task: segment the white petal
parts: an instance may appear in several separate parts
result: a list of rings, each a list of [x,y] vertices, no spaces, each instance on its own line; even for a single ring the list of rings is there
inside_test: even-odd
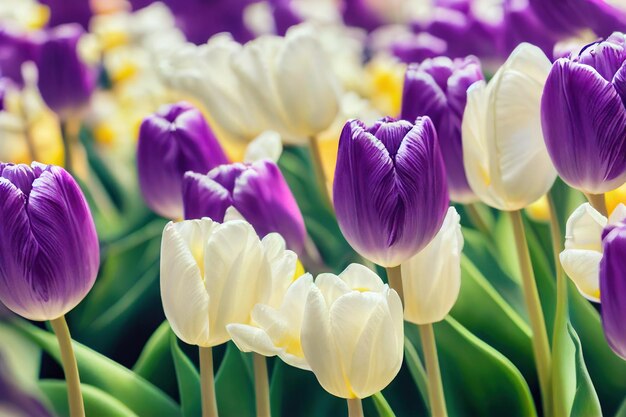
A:
[[[244,162],[250,163],[265,159],[268,159],[274,162],[277,162],[281,155],[283,150],[281,135],[274,131],[265,131],[254,139],[247,147],[244,158]]]
[[[262,243],[271,268],[272,274],[270,293],[270,297],[266,304],[276,307],[280,305],[287,290],[293,281],[296,269],[297,261],[297,255],[292,251],[286,249],[286,244],[282,236],[276,233],[270,233],[263,238]]]
[[[614,209],[610,215],[608,220],[608,224],[615,224],[624,221],[625,218],[626,220],[626,207],[623,203],[619,203]]]
[[[241,220],[245,221],[244,217],[243,216],[235,207],[231,206],[229,206],[226,210],[224,217],[224,222],[226,222],[236,220]]]
[[[307,297],[302,327],[301,342],[305,357],[321,386],[327,391],[333,395],[343,398],[351,397],[350,389],[346,384],[339,357],[339,352],[330,330],[329,313],[324,297],[317,287],[313,286]]]
[[[264,356],[274,356],[281,353],[282,349],[276,347],[266,332],[259,328],[250,325],[238,324],[230,324],[226,326],[227,330],[233,341],[242,352],[254,352]]]
[[[380,277],[370,269],[363,265],[355,263],[348,266],[344,271],[339,274],[339,278],[344,281],[351,290],[365,291],[382,292],[386,286]]]
[[[461,277],[460,258],[463,245],[463,238],[460,225],[460,217],[454,208],[450,207],[440,230],[433,240],[421,251],[401,265],[405,304],[404,311],[405,319],[416,324],[422,324],[433,323],[444,319],[457,300],[461,284]]]
[[[204,285],[199,266],[190,249],[189,242],[185,237],[190,238],[203,235],[197,229],[201,229],[200,222],[207,226],[210,220],[187,221],[176,224],[170,222],[165,228],[162,239],[161,252],[160,281],[161,296],[165,314],[175,334],[182,340],[189,344],[204,346],[210,346],[209,306],[209,296]]]
[[[330,306],[340,296],[350,292],[352,289],[340,278],[338,276],[331,273],[322,273],[317,276],[314,283],[324,296],[326,303]]]
[[[602,253],[591,250],[567,249],[560,253],[560,260],[564,270],[576,285],[580,293],[585,297],[594,302],[600,302],[599,273],[599,265],[602,257]]]
[[[607,219],[588,203],[584,203],[577,208],[569,217],[566,224],[565,245],[565,249],[581,249],[602,252],[602,247],[601,238],[602,232],[607,223]]]

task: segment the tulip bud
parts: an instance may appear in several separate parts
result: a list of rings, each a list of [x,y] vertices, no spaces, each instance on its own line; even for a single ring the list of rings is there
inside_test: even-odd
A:
[[[48,32],[42,44],[39,56],[37,60],[38,76],[38,85],[42,98],[48,106],[63,119],[67,118],[78,112],[87,105],[91,95],[96,86],[97,76],[96,70],[83,61],[79,52],[79,42],[85,31],[77,24],[68,24],[54,28]]]
[[[309,292],[313,285],[313,280],[311,274],[305,274],[292,283],[287,290],[280,306],[276,308],[263,304],[258,304],[253,308],[251,316],[252,324],[227,324],[227,329],[234,342],[242,352],[255,352],[264,356],[278,356],[289,365],[306,370],[311,370],[303,354],[301,342],[301,330],[305,305]]]
[[[453,60],[446,57],[441,57],[427,60],[419,64],[411,64],[407,69],[404,83],[401,118],[413,122],[419,116],[427,116],[432,120],[437,132],[441,150],[446,169],[448,185],[451,199],[458,202],[467,203],[474,202],[476,198],[468,184],[463,165],[463,154],[461,136],[461,124],[466,103],[466,92],[468,87],[476,81],[484,79],[478,59],[472,56],[466,58]]]
[[[403,263],[401,267],[404,297],[404,316],[407,321],[420,325],[442,321],[452,308],[458,297],[461,284],[461,276],[460,259],[464,241],[461,231],[460,218],[454,207],[450,207],[439,232],[427,246],[411,258]]]
[[[285,37],[264,35],[242,46],[223,33],[213,37],[204,45],[197,47],[189,45],[163,60],[160,67],[164,79],[174,87],[194,96],[202,101],[219,127],[233,138],[245,141],[250,141],[266,130],[276,130],[286,143],[297,144],[307,143],[308,139],[326,129],[333,121],[339,110],[338,84],[329,61],[314,31],[309,26],[298,26],[289,29]]]
[[[600,194],[616,188],[626,182],[626,35],[615,33],[604,41],[589,45],[577,55],[555,61],[546,83],[542,100],[542,124],[548,151],[559,174],[567,184],[588,194]]]
[[[305,304],[301,335],[302,348],[306,359],[322,387],[333,395],[343,398],[365,398],[385,388],[397,374],[402,363],[404,342],[402,305],[398,294],[381,280],[374,272],[359,264],[352,264],[338,276],[328,273],[319,275],[309,293]]]
[[[24,84],[22,73],[22,66],[25,62],[34,60],[37,55],[38,47],[36,40],[32,37],[24,33],[18,33],[4,27],[0,29],[0,61],[1,75],[11,80],[20,86]]]
[[[137,155],[137,164],[140,188],[145,201],[150,208],[161,216],[172,219],[180,219],[183,215],[182,183],[185,172],[205,172],[228,161],[220,145],[200,111],[187,103],[181,102],[175,104],[162,106],[157,112],[145,118],[140,126]]]
[[[175,334],[186,343],[206,347],[222,344],[230,339],[225,325],[232,323],[250,324],[251,311],[256,304],[261,303],[276,307],[276,300],[282,300],[295,272],[297,258],[293,252],[284,249],[284,241],[276,234],[268,235],[261,241],[250,224],[243,221],[231,221],[221,224],[205,218],[199,220],[187,220],[176,223],[170,222],[164,229],[161,250],[161,295],[165,314]]]
[[[407,121],[385,118],[378,121],[368,128],[360,120],[351,120],[346,123],[340,137],[333,191],[335,209],[341,231],[355,250],[364,257],[382,266],[389,267],[398,265],[411,257],[430,242],[441,226],[449,203],[444,164],[437,142],[437,137],[433,124],[427,116],[416,120],[414,125]]]
[[[0,301],[12,311],[28,319],[42,321],[56,319],[73,309],[86,295],[94,284],[99,266],[99,245],[94,223],[89,208],[79,187],[73,178],[63,168],[34,163],[30,166],[26,165],[0,164],[0,266]]]
[[[560,255],[560,261],[563,269],[576,285],[580,293],[586,298],[595,302],[600,302],[599,266],[602,255],[602,231],[608,225],[613,225],[626,219],[626,206],[619,204],[608,219],[596,210],[588,203],[583,203],[570,216],[566,224],[565,248]]]
[[[624,272],[624,260],[626,256],[626,224],[620,223],[615,227],[604,232],[603,247],[604,254],[600,263],[600,297],[602,305],[601,312],[604,333],[609,345],[617,355],[626,360],[626,322],[624,318],[626,314],[626,276]]]
[[[263,160],[248,164],[237,163],[216,167],[205,175],[189,172],[185,174],[182,187],[185,219],[208,217],[217,221],[223,221],[227,209],[232,206],[252,225],[261,237],[275,231],[283,236],[290,248],[299,253],[303,250],[306,236],[306,230],[301,212],[278,166],[269,160]]]
[[[556,177],[556,173],[548,155],[541,130],[540,115],[540,102],[544,84],[550,70],[550,62],[540,49],[532,45],[524,43],[515,49],[504,64],[487,84],[483,81],[476,82],[467,91],[467,101],[462,124],[464,166],[468,181],[473,191],[483,202],[497,209],[511,211],[522,209],[537,200],[550,189]]]

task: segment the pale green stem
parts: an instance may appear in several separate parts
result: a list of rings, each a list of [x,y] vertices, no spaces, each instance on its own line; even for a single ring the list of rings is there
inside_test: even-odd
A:
[[[436,343],[433,326],[430,324],[418,325],[423,350],[428,382],[428,392],[430,408],[432,417],[447,417],[447,412],[439,364],[437,352]]]
[[[593,207],[604,216],[608,218],[608,215],[605,198],[605,194],[585,194],[586,198]]]
[[[214,375],[213,364],[212,349],[209,347],[199,347],[200,367],[202,415],[204,417],[218,417],[217,403],[215,393]]]
[[[348,407],[348,416],[351,417],[364,417],[361,399],[357,398],[349,398],[351,399],[347,399]]]
[[[389,286],[397,292],[400,297],[401,301],[404,303],[403,285],[402,281],[401,272],[401,266],[397,266],[395,267],[390,267],[386,268],[388,281]]]
[[[257,417],[271,417],[268,378],[267,364],[265,356],[255,353],[253,355],[254,374],[255,384],[256,408],[256,413]]]
[[[57,338],[61,355],[61,359],[67,385],[67,389],[69,405],[70,417],[85,417],[85,412],[81,390],[79,374],[70,334],[68,326],[64,316],[58,318],[50,321],[52,327]]]

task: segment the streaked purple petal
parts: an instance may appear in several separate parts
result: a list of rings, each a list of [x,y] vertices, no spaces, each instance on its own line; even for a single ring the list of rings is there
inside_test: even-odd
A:
[[[386,117],[374,123],[371,127],[367,129],[368,133],[375,136],[384,146],[392,159],[394,159],[403,138],[413,127],[412,121],[396,120],[390,117]]]
[[[612,36],[604,41],[595,43],[584,48],[579,55],[574,60],[579,63],[588,65],[594,68],[606,81],[611,81],[626,59],[626,49],[624,43],[624,39],[620,39],[616,36]]]
[[[232,194],[234,190],[236,181],[242,173],[248,169],[248,166],[242,163],[235,163],[219,166],[213,169],[207,174],[210,178],[214,180],[223,186],[228,192]]]
[[[603,255],[600,265],[600,290],[602,322],[605,335],[610,346],[616,354],[626,360],[626,316],[626,271],[624,267],[624,260],[626,256],[626,225],[622,224],[615,228],[603,239]]]
[[[607,81],[591,67],[564,59],[558,59],[554,65],[547,80],[542,99],[542,127],[548,151],[560,176],[570,185],[587,193],[598,194],[614,189],[626,181],[626,110],[621,98],[611,83]]]
[[[403,89],[403,93],[401,114],[401,118],[410,122],[414,123],[417,117],[425,115],[429,115],[433,120],[435,124],[439,123],[442,114],[446,112],[447,108],[447,99],[445,93],[431,75],[421,70],[420,66],[412,64],[407,69]]]
[[[613,78],[612,83],[617,92],[620,96],[625,107],[626,105],[626,61],[622,66],[617,72]]]
[[[184,176],[183,180],[182,191],[184,206],[184,217],[186,220],[191,219],[199,219],[204,217],[208,217],[217,222],[223,222],[225,213],[229,206],[234,205],[229,191],[217,182],[205,175],[191,172],[187,172]]]

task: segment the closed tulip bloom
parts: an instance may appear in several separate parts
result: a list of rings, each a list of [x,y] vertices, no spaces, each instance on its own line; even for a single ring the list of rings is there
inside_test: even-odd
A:
[[[389,267],[396,266],[408,259],[429,243],[441,226],[449,203],[444,164],[437,141],[437,137],[433,124],[427,116],[416,120],[414,125],[408,121],[385,118],[375,122],[370,128],[358,120],[351,120],[346,123],[340,137],[333,191],[333,197],[337,218],[342,232],[353,248],[364,257],[382,266]]]
[[[626,322],[624,318],[626,314],[626,276],[624,272],[624,260],[626,256],[626,224],[620,223],[613,228],[605,231],[603,242],[603,249],[604,253],[600,265],[600,295],[602,306],[601,313],[604,332],[609,345],[617,355],[626,360]]]
[[[184,214],[186,219],[207,217],[222,222],[228,208],[233,207],[252,225],[260,236],[264,236],[272,232],[276,232],[282,235],[291,249],[299,253],[303,250],[306,236],[306,230],[301,212],[279,168],[273,161],[263,160],[249,164],[237,163],[218,166],[205,175],[189,172],[185,174],[183,181]]]
[[[261,241],[250,224],[240,220],[231,221],[221,224],[205,217],[199,220],[187,220],[176,223],[171,222],[164,228],[161,251],[161,296],[165,314],[175,334],[186,343],[206,347],[216,346],[231,339],[225,326],[231,323],[249,324],[252,309],[258,302],[276,306],[276,300],[282,300],[295,272],[297,258],[293,252],[284,249],[284,241],[277,235],[268,235]]]
[[[446,57],[440,57],[426,60],[420,64],[412,64],[407,68],[403,90],[401,118],[413,122],[419,116],[428,116],[432,120],[437,132],[441,150],[446,169],[450,198],[455,201],[462,203],[469,203],[477,200],[467,181],[463,164],[463,155],[461,135],[461,124],[466,103],[466,92],[468,87],[475,82],[484,79],[478,59],[471,56],[466,58],[452,60]]]
[[[334,396],[349,399],[367,397],[385,388],[397,374],[402,363],[404,342],[402,305],[398,294],[381,280],[374,272],[359,264],[352,264],[338,276],[328,273],[319,275],[309,293],[305,304],[301,335],[302,348],[306,359],[322,387]]]
[[[303,354],[301,342],[301,330],[305,305],[309,292],[313,284],[313,280],[311,274],[305,274],[292,283],[287,290],[279,307],[275,308],[265,304],[258,304],[252,309],[251,320],[252,324],[227,324],[227,329],[234,342],[242,352],[253,352],[266,356],[278,356],[287,364],[305,370],[311,370]]]
[[[37,55],[39,46],[36,38],[26,33],[18,32],[3,26],[0,30],[0,65],[2,76],[11,80],[20,86],[23,86],[24,82],[22,74],[22,66],[25,62],[34,60]]]
[[[588,194],[600,194],[616,188],[626,182],[626,35],[615,33],[604,41],[589,45],[578,54],[574,54],[567,58],[558,59],[554,64],[546,83],[542,101],[542,124],[548,151],[560,176],[569,185]]]
[[[42,98],[48,106],[63,119],[67,118],[81,111],[88,103],[97,81],[97,71],[82,59],[79,49],[79,42],[85,31],[78,24],[67,24],[55,28],[46,33],[40,48],[39,56],[36,62],[38,70],[38,85]]]
[[[538,47],[524,43],[515,49],[487,85],[484,81],[475,82],[468,90],[467,106],[464,113],[462,125],[464,165],[468,181],[475,194],[485,203],[500,210],[512,211],[522,209],[537,200],[550,189],[556,177],[556,173],[546,149],[541,129],[540,106],[544,84],[550,70],[550,61]]]
[[[461,276],[460,259],[464,241],[461,231],[460,217],[454,207],[450,207],[439,232],[429,244],[417,254],[401,264],[404,299],[404,320],[420,325],[442,321],[452,308],[458,297],[461,284]]]
[[[576,285],[580,293],[589,300],[600,303],[599,264],[603,254],[602,245],[602,231],[608,225],[613,225],[626,219],[626,206],[619,204],[608,219],[596,210],[588,203],[584,203],[571,214],[566,224],[565,248],[560,255],[560,260],[564,270]]]
[[[232,138],[249,142],[266,130],[276,130],[286,143],[297,144],[307,143],[308,139],[326,129],[333,121],[339,110],[338,83],[329,61],[312,28],[304,26],[290,28],[285,37],[265,35],[242,45],[223,34],[213,37],[204,45],[198,47],[190,45],[163,59],[160,68],[165,80],[174,87],[201,100],[219,127]]]
[[[63,168],[34,163],[30,166],[26,165],[0,164],[0,259],[0,301],[12,311],[28,319],[41,321],[57,319],[73,309],[86,295],[94,284],[99,266],[99,244],[93,220],[84,196],[74,179]]]
[[[137,155],[137,165],[140,188],[145,201],[150,208],[161,216],[172,219],[179,219],[183,217],[182,181],[186,171],[205,172],[228,161],[220,145],[200,111],[186,102],[181,102],[175,104],[162,106],[157,112],[145,118],[140,126]]]

